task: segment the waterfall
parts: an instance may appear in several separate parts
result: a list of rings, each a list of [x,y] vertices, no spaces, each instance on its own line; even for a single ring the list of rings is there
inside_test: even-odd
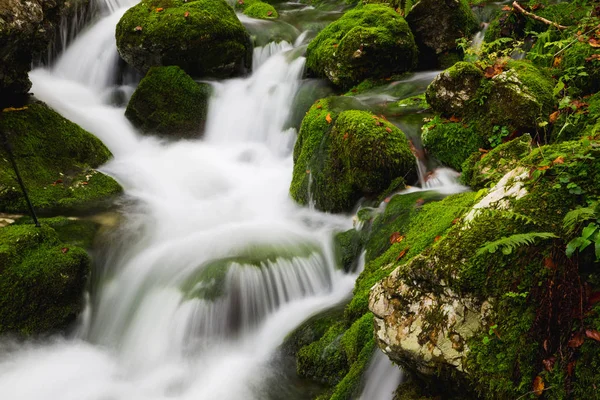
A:
[[[392,400],[394,396],[394,392],[402,380],[402,372],[399,367],[393,364],[383,352],[376,350],[373,356],[370,364],[364,376],[365,386],[358,400]]]

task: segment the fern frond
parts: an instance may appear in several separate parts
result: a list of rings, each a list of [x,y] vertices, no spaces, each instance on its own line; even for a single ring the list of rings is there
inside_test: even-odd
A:
[[[584,208],[580,208],[569,211],[565,216],[563,220],[563,228],[567,230],[567,232],[572,233],[575,229],[579,223],[587,221],[592,219],[596,219],[596,215],[595,211],[593,207],[586,207]]]
[[[503,254],[511,254],[513,250],[521,246],[534,244],[537,239],[543,240],[559,237],[554,234],[549,232],[532,232],[530,233],[517,234],[506,237],[500,239],[492,242],[488,242],[477,251],[477,255],[481,255],[487,252],[494,253],[500,248],[501,248]]]
[[[498,217],[505,218],[520,222],[523,222],[527,224],[538,225],[537,221],[526,215],[510,211],[494,209],[481,209],[481,215],[489,217]]]

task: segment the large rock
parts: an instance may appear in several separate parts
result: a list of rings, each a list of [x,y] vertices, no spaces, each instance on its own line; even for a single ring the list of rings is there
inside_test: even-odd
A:
[[[472,63],[464,62],[458,62],[453,66],[444,71],[437,76],[428,87],[426,93],[427,103],[436,111],[447,117],[454,116],[461,116],[465,115],[476,97],[484,75],[482,70]]]
[[[132,96],[126,110],[125,114],[130,121],[145,133],[152,133],[180,137],[199,137],[202,132],[206,119],[211,88],[209,84],[196,82],[177,66],[153,67],[141,81]]]
[[[122,191],[120,185],[112,178],[103,174],[95,169],[110,159],[111,154],[101,141],[75,124],[67,120],[41,102],[34,101],[23,109],[3,113],[0,123],[0,131],[5,133],[34,207],[41,212],[68,212],[89,210],[91,208],[102,207]],[[0,151],[3,155],[0,159],[0,212],[23,212],[28,209],[20,189],[16,182],[14,173],[2,146]]]
[[[31,86],[28,75],[33,59],[47,48],[57,31],[61,16],[86,0],[67,2],[63,0],[51,0],[47,1],[35,0],[28,1],[10,0],[0,0],[0,106],[13,105],[20,105],[26,101],[26,96]]]
[[[38,228],[33,225],[12,225],[0,229],[0,334],[11,333],[25,336],[44,333],[64,328],[68,324],[74,321],[83,306],[83,295],[91,263],[90,258],[83,249],[62,243],[54,230],[46,225]]]
[[[377,195],[388,187],[395,178],[403,177],[410,182],[416,178],[415,160],[404,133],[392,124],[368,112],[353,110],[343,111],[339,113],[330,108],[333,97],[316,102],[304,118],[294,150],[294,169],[290,192],[291,196],[299,203],[306,204],[312,201],[319,210],[334,212],[349,211],[361,197]]]
[[[435,67],[440,65],[439,57],[448,51],[453,52],[457,50],[456,40],[470,37],[477,29],[477,22],[467,0],[419,0],[412,8],[407,16],[407,21],[413,33],[420,52],[420,65],[428,67]]]
[[[193,77],[226,77],[241,72],[245,63],[249,44],[249,39],[246,31],[233,10],[224,0],[197,0],[187,2],[183,0],[144,0],[124,13],[116,28],[116,37],[119,54],[130,65],[144,74],[153,66],[177,65]]]
[[[377,79],[412,70],[416,66],[418,53],[413,36],[405,20],[391,8],[384,5],[372,4],[352,10],[320,32],[307,48],[307,67],[315,75],[329,79],[335,85],[347,88],[359,83],[368,77]]]

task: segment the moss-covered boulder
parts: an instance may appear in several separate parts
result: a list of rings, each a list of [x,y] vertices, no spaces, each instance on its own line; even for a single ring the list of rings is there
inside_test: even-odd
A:
[[[403,177],[410,182],[416,178],[415,161],[404,133],[387,121],[368,112],[353,110],[343,111],[338,113],[329,108],[332,98],[316,101],[304,118],[294,150],[294,170],[290,191],[291,197],[301,204],[313,202],[318,209],[333,212],[349,211],[360,198],[366,196],[374,196],[386,189],[395,178]]]
[[[477,21],[471,9],[467,0],[447,0],[443,1],[433,0],[419,0],[412,8],[407,17],[407,21],[413,33],[420,52],[419,64],[425,67],[438,67],[440,63],[438,58],[448,52],[457,52],[456,40],[470,37],[477,29]]]
[[[249,44],[247,32],[236,16],[232,8],[223,0],[196,0],[187,2],[183,0],[144,0],[124,13],[116,28],[116,37],[119,54],[130,65],[144,74],[153,66],[177,65],[193,77],[224,77],[239,73],[244,65]]]
[[[241,10],[246,15],[252,18],[263,19],[273,19],[278,18],[278,14],[276,10],[272,5],[267,2],[263,2],[259,0],[238,0],[235,5],[235,9]]]
[[[199,137],[203,131],[208,109],[208,102],[211,92],[211,86],[206,83],[197,83],[178,66],[152,67],[138,85],[132,96],[125,112],[126,117],[143,132],[180,137]]]
[[[427,88],[426,95],[427,102],[435,111],[440,113],[445,116],[450,117],[454,115],[459,117],[467,114],[472,102],[477,96],[480,85],[484,75],[482,70],[472,63],[464,62],[459,62],[438,75]]]
[[[22,110],[4,112],[0,121],[0,130],[5,133],[35,209],[43,213],[82,211],[104,206],[123,190],[114,179],[99,172],[95,169],[110,159],[111,154],[101,141],[75,124],[67,120],[41,102],[34,101]],[[27,212],[27,206],[3,146],[0,151],[3,155],[0,159],[0,212]]]
[[[45,51],[57,32],[61,16],[67,14],[81,3],[85,3],[89,0],[63,1],[65,0],[47,1],[34,0],[25,2],[9,0],[0,2],[0,107],[20,105],[26,101],[26,95],[31,87],[28,75],[33,59]]]
[[[21,335],[39,334],[63,328],[74,320],[83,307],[83,293],[90,268],[90,259],[84,250],[66,244],[60,241],[56,232],[46,224],[39,228],[32,225],[11,225],[0,229],[0,334],[11,333]]]
[[[348,88],[359,83],[367,78],[384,78],[394,74],[401,73],[412,70],[416,65],[418,52],[411,32],[405,20],[391,8],[384,5],[374,4],[365,6],[352,10],[320,32],[307,48],[307,66],[310,71],[317,76],[327,78],[335,85]]]

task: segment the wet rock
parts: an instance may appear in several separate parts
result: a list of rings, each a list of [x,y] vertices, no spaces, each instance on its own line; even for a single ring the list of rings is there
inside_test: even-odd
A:
[[[475,99],[483,77],[483,71],[472,63],[464,62],[459,62],[438,75],[427,88],[426,95],[427,102],[436,111],[448,117],[453,115],[460,116],[466,114],[471,102]]]

